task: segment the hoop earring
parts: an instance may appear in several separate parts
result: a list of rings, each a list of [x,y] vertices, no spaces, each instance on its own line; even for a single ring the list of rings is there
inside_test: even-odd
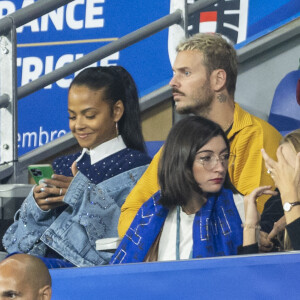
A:
[[[118,137],[119,133],[118,127],[118,123],[117,122],[115,123],[116,129],[116,137]]]

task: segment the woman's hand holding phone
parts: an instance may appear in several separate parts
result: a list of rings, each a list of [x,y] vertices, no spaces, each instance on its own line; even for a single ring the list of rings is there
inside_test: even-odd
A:
[[[35,187],[33,191],[36,202],[39,207],[44,211],[65,205],[63,201],[64,196],[73,178],[74,177],[66,177],[68,176],[54,174],[51,179],[42,179],[39,184]]]

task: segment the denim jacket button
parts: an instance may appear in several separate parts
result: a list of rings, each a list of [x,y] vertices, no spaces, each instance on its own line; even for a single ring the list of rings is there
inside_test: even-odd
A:
[[[47,241],[52,241],[52,238],[48,235],[45,236],[45,237]]]

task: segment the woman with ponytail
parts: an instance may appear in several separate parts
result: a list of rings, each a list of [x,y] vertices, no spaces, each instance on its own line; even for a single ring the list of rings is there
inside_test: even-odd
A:
[[[146,154],[141,128],[138,95],[135,83],[129,73],[123,68],[117,65],[109,67],[91,67],[80,72],[74,79],[69,87],[68,100],[69,126],[79,145],[83,148],[81,152],[59,158],[52,164],[55,172],[51,179],[47,179],[35,186],[16,214],[15,221],[7,231],[3,240],[3,244],[8,253],[21,252],[56,259],[60,264],[74,266],[91,266],[109,263],[111,253],[96,251],[95,240],[117,236],[117,226],[121,207],[130,191],[144,172],[151,159]]]

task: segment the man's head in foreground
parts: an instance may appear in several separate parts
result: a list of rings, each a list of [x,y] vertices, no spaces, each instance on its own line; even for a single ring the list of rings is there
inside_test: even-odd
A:
[[[51,277],[47,268],[41,259],[27,254],[15,254],[3,260],[0,264],[0,300],[7,299],[15,299],[38,300],[46,300],[51,299]]]

